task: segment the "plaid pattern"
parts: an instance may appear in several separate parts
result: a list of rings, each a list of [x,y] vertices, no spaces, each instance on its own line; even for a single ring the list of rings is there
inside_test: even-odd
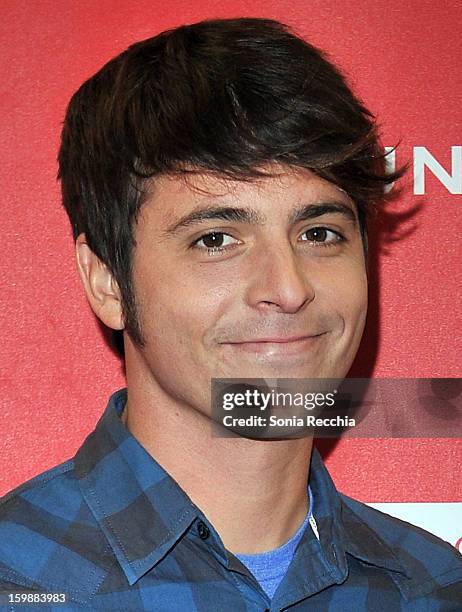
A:
[[[5,496],[0,505],[0,590],[1,610],[31,610],[35,606],[10,604],[5,593],[66,593],[66,604],[34,605],[42,610],[102,610],[170,612],[222,612],[307,611],[350,612],[383,610],[412,612],[462,610],[462,557],[454,548],[424,531],[374,510],[337,492],[317,451],[313,454],[310,482],[314,499],[314,512],[320,536],[319,542],[310,528],[306,529],[287,572],[271,601],[239,560],[225,549],[216,530],[176,483],[145,451],[123,425],[119,418],[126,400],[126,388],[113,394],[94,432],[89,436],[73,459],[38,476]]]

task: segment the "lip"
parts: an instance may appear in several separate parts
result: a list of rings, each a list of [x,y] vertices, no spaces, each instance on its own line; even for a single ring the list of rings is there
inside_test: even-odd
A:
[[[262,354],[269,356],[274,355],[286,355],[303,353],[312,348],[317,342],[326,332],[317,334],[300,336],[284,337],[268,337],[244,341],[224,343],[233,349],[247,353]]]

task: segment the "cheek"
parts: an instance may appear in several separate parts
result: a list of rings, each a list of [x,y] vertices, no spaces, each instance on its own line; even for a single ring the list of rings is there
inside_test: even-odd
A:
[[[327,275],[325,269],[316,291],[325,308],[335,315],[338,320],[343,322],[343,327],[351,333],[358,327],[362,329],[366,318],[368,298],[368,288],[365,268],[361,261],[349,261],[340,266],[335,264]],[[326,283],[326,278],[331,279]]]
[[[360,341],[364,330],[366,319],[368,303],[368,292],[367,279],[365,272],[361,274],[352,274],[344,277],[344,285],[345,289],[343,295],[344,302],[341,313],[343,317],[345,326],[345,337],[349,339],[354,347],[355,353]]]
[[[145,332],[156,342],[172,342],[177,348],[195,345],[197,351],[197,342],[201,340],[227,310],[233,298],[233,287],[216,273],[212,264],[208,264],[194,271],[184,267],[172,267],[166,262],[158,262],[156,274],[148,274],[148,270],[139,270],[138,299],[140,306],[140,319]]]
[[[352,315],[355,313],[362,312],[367,309],[367,295],[368,291],[367,284],[367,278],[364,270],[356,268],[346,270],[342,276],[341,281],[342,285],[341,296],[345,309],[345,313],[351,313]]]

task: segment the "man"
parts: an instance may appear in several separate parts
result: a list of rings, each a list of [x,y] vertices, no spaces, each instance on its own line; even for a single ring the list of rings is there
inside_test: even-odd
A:
[[[343,379],[349,371],[362,335],[367,310],[367,214],[383,197],[384,187],[399,176],[387,174],[372,115],[357,101],[338,72],[321,53],[272,20],[240,19],[206,22],[179,28],[136,44],[110,62],[75,93],[66,116],[59,158],[64,203],[73,227],[79,272],[92,308],[104,325],[123,333],[127,386],[113,395],[100,422],[73,459],[41,475],[7,495],[0,507],[0,584],[8,610],[33,602],[56,609],[195,611],[332,610],[461,610],[462,561],[456,550],[429,534],[378,512],[337,492],[309,436],[266,439],[212,436],[211,379]]]

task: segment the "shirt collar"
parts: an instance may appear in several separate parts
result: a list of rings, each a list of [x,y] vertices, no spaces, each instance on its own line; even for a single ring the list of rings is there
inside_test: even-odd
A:
[[[84,442],[75,457],[75,472],[85,499],[106,537],[131,585],[161,560],[201,513],[186,494],[173,479],[147,452],[127,430],[120,418],[127,399],[127,388],[114,392],[110,398],[106,409],[95,429]]]
[[[314,514],[318,527],[321,545],[324,551],[333,548],[333,557],[341,564],[342,559],[349,555],[359,560],[398,574],[394,579],[401,589],[401,576],[407,576],[405,569],[396,555],[380,536],[354,513],[345,502],[346,496],[340,494],[337,490],[318,451],[314,447],[311,461],[310,472],[310,485],[312,489],[314,501]]]
[[[127,389],[123,388],[112,394],[105,411],[94,430],[85,441],[75,456],[75,472],[85,499],[107,539],[131,586],[170,551],[198,517],[207,521],[205,516],[169,474],[157,463],[127,430],[120,418],[127,399]],[[328,563],[335,569],[336,582],[342,582],[348,574],[346,554],[379,567],[403,574],[404,570],[392,550],[344,504],[317,450],[313,449],[309,480],[314,502],[314,515],[318,528],[321,547]]]

